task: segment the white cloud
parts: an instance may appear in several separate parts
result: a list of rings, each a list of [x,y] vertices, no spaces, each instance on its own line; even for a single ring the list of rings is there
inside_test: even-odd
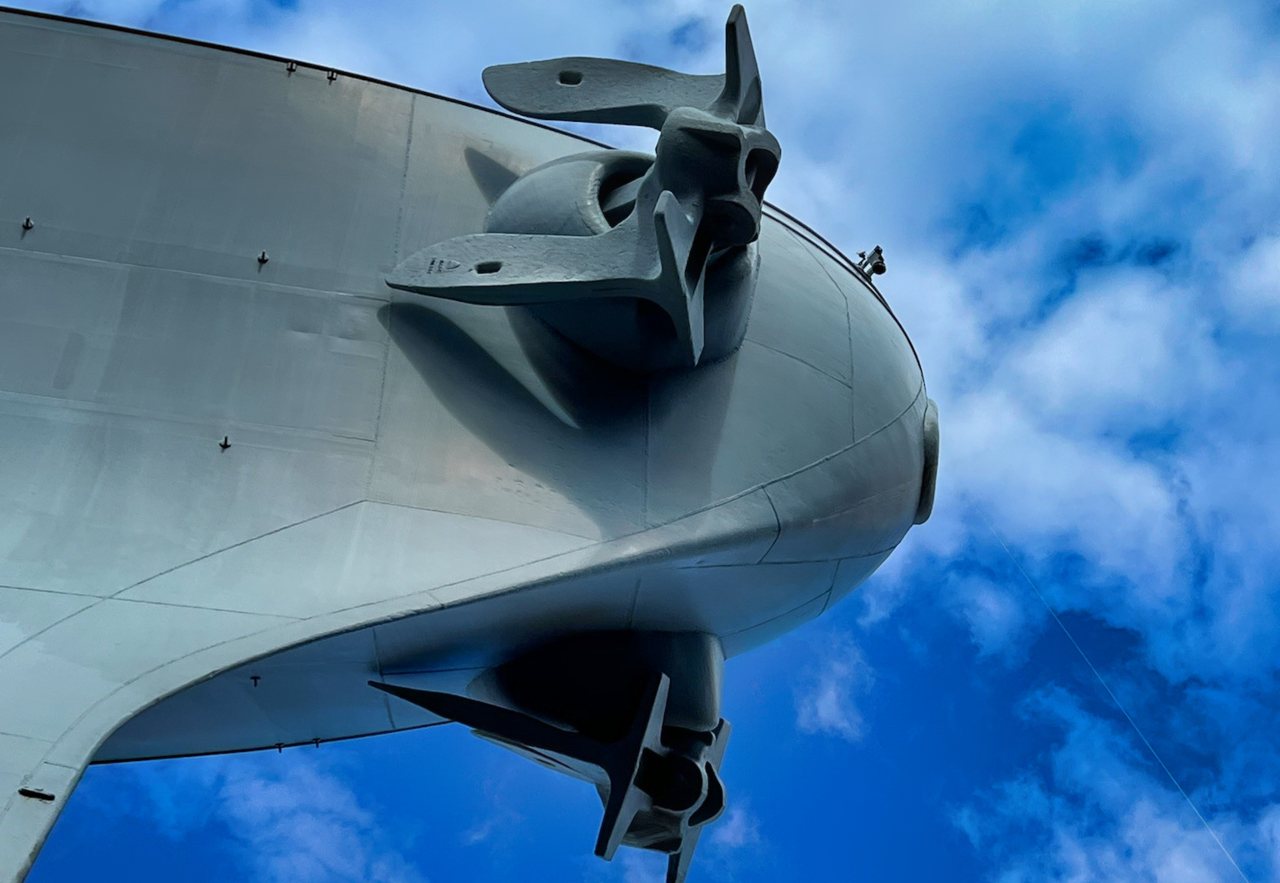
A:
[[[66,10],[71,14],[89,18],[136,26],[143,24],[154,16],[164,6],[164,0],[80,0],[74,3],[43,3],[37,5],[59,11]]]
[[[623,883],[664,883],[666,875],[667,856],[656,853],[628,850],[619,854],[615,861],[621,866]]]
[[[1076,294],[1032,334],[1025,337],[1001,371],[1009,371],[1023,401],[1066,435],[1089,438],[1113,430],[1128,432],[1149,428],[1189,411],[1201,396],[1221,393],[1220,368],[1215,362],[1207,324],[1191,292],[1171,284],[1156,272],[1126,269],[1089,274],[1079,285]]]
[[[491,816],[481,820],[463,832],[462,841],[466,846],[474,846],[486,842],[497,828],[499,821],[496,817]]]
[[[491,844],[495,834],[517,828],[524,820],[524,816],[512,806],[510,795],[513,789],[520,787],[506,773],[500,772],[494,776],[485,777],[483,789],[488,805],[487,813],[462,833],[461,838],[462,843],[467,846],[477,846],[481,844]]]
[[[1076,550],[1100,569],[1130,577],[1140,591],[1161,596],[1170,588],[1184,551],[1177,496],[1156,465],[1098,438],[1078,439],[1041,419],[1006,391],[989,390],[960,398],[947,425],[947,444],[939,474],[939,494],[953,494],[943,509],[943,519],[960,518],[966,531],[990,542],[984,523],[952,504],[963,501],[979,507],[1010,540],[1039,556],[1067,549]]]
[[[294,768],[276,780],[264,779],[240,773],[230,774],[222,790],[224,815],[249,848],[256,879],[265,881],[360,880],[388,883],[422,879],[406,859],[392,849],[380,849],[375,819],[340,779],[312,770]]]
[[[1222,281],[1223,295],[1235,321],[1245,329],[1260,330],[1271,335],[1280,332],[1280,234],[1260,237],[1244,252]]]
[[[1255,837],[1272,837],[1278,806],[1264,810],[1254,822],[1241,822],[1234,814],[1209,815],[1209,828],[1125,730],[1084,710],[1074,697],[1059,690],[1039,694],[1030,705],[1030,713],[1059,727],[1063,740],[1053,748],[1047,771],[998,784],[978,802],[955,812],[954,821],[976,848],[993,858],[993,878],[1002,882],[1120,880],[1156,883],[1206,883],[1241,880],[1243,875],[1218,839],[1235,853],[1244,852]],[[1273,856],[1260,865],[1280,879],[1280,868]]]
[[[139,786],[135,795],[124,789],[131,812],[143,817],[171,838],[182,838],[213,819],[225,825],[233,837],[248,880],[270,883],[335,883],[339,881],[367,881],[371,883],[425,883],[421,875],[388,837],[373,808],[364,805],[340,772],[293,753],[289,758],[266,755],[201,758],[139,765],[132,780]]]
[[[739,849],[743,847],[760,843],[759,822],[744,802],[739,801],[729,808],[723,817],[717,820],[712,827],[709,839],[712,844],[728,849]]]
[[[1027,635],[1027,620],[1042,617],[1042,611],[1030,606],[1035,601],[1020,583],[1001,585],[986,577],[977,575],[957,578],[951,581],[947,591],[969,627],[971,639],[982,656],[999,656],[1012,659],[1024,648],[1020,640]]]
[[[1265,860],[1273,870],[1275,879],[1280,880],[1280,806],[1273,806],[1262,815],[1257,826],[1260,835],[1258,843],[1259,848]]]
[[[870,688],[873,676],[860,651],[848,635],[838,633],[830,636],[818,655],[817,663],[801,677],[796,694],[797,726],[804,733],[833,735],[851,742],[859,740],[863,732],[863,719],[856,705],[856,698]]]

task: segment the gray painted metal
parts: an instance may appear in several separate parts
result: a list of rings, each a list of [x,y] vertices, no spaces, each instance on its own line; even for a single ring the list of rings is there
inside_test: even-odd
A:
[[[488,68],[484,79],[491,96],[503,106],[541,118],[647,125],[660,129],[654,156],[602,149],[556,160],[515,179],[497,199],[486,220],[485,232],[439,242],[402,262],[387,280],[393,288],[470,303],[525,306],[570,339],[597,355],[622,367],[645,371],[689,367],[723,358],[741,346],[758,273],[758,248],[764,192],[779,166],[781,147],[765,126],[760,78],[743,8],[735,5],[726,24],[726,74],[714,77],[695,76],[609,59],[566,58]],[[709,97],[707,85],[719,85],[719,91]]]
[[[694,371],[639,376],[607,368],[518,310],[394,297],[381,281],[403,258],[428,244],[480,230],[492,199],[493,167],[521,172],[583,149],[583,140],[460,103],[306,65],[34,15],[0,12],[0,556],[0,879],[21,878],[88,762],[305,743],[425,725],[439,719],[367,688],[369,678],[446,692],[521,649],[566,632],[613,629],[696,631],[716,635],[729,658],[818,615],[876,569],[927,506],[925,388],[911,344],[867,278],[789,217],[768,208],[760,237],[760,276],[744,344],[733,356]]]

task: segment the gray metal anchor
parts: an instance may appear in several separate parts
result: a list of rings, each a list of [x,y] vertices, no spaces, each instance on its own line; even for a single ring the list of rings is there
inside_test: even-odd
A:
[[[670,682],[666,674],[653,673],[647,680],[632,722],[618,739],[604,740],[558,727],[518,711],[456,695],[373,681],[369,685],[442,717],[472,727],[475,733],[543,764],[597,784],[604,802],[604,812],[595,847],[595,854],[610,861],[622,844],[668,852],[667,881],[679,883],[685,879],[702,827],[722,815],[726,795],[718,774],[731,728],[722,718],[711,733],[690,735],[684,744],[668,745],[662,739]]]
[[[726,74],[692,75],[630,62],[576,57],[490,67],[484,73],[485,86],[496,102],[517,113],[543,119],[588,121],[652,127],[660,131],[655,157],[621,151],[592,151],[547,163],[518,178],[494,203],[482,233],[450,239],[418,252],[400,264],[386,280],[393,288],[470,303],[528,307],[561,333],[604,358],[637,371],[693,366],[729,355],[741,344],[758,266],[757,249],[764,192],[776,172],[782,150],[765,127],[760,78],[743,8],[735,5],[726,24]]]

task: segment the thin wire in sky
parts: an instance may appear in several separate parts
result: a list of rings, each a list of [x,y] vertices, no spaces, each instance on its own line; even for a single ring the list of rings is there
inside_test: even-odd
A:
[[[1092,673],[1104,691],[1127,721],[1142,743],[1176,789],[1182,796],[1205,829],[1245,883],[1251,882],[1187,792],[1148,739],[1136,721],[1117,697],[1083,648],[1048,601],[1036,582],[1030,576],[985,514],[980,513],[981,519],[1014,566]]]

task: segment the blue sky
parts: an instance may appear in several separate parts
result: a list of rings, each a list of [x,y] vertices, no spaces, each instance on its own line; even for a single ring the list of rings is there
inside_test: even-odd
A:
[[[725,705],[735,733],[724,771],[733,807],[704,840],[693,880],[1280,881],[1280,626],[1280,508],[1274,458],[1280,415],[1280,15],[1274,3],[1165,0],[865,4],[792,0],[749,4],[771,125],[786,153],[770,197],[852,253],[881,242],[890,266],[882,286],[919,348],[945,433],[936,512],[865,586],[820,620],[727,666]],[[450,726],[309,750],[92,768],[64,813],[31,879],[494,881],[518,880],[657,881],[661,861],[625,850],[611,866],[589,855],[600,806],[591,790],[525,763]],[[694,71],[719,70],[725,3],[562,0],[537,4],[224,0],[84,0],[20,4],[299,57],[482,102],[479,69],[492,63],[569,54],[614,55]],[[644,144],[634,132],[609,132],[614,144]]]

